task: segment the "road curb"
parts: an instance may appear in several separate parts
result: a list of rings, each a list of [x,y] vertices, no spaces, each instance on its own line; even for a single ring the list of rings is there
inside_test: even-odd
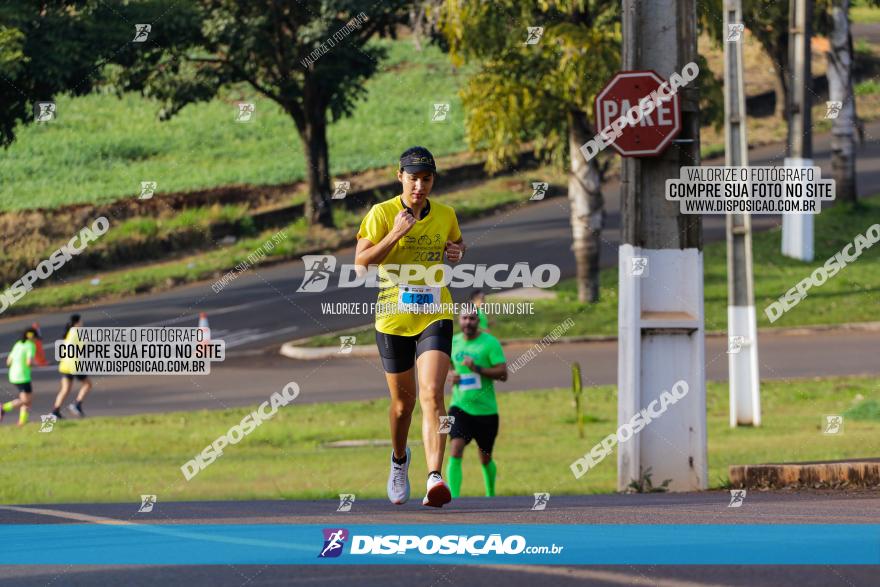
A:
[[[358,345],[352,346],[349,352],[342,353],[338,347],[309,347],[297,346],[289,342],[283,344],[279,351],[281,355],[292,359],[309,360],[354,357],[373,357],[378,356],[378,349],[373,345]]]
[[[293,359],[304,360],[325,359],[339,357],[375,357],[379,355],[375,345],[357,345],[353,346],[350,353],[340,353],[339,348],[327,346],[321,347],[298,346],[309,338],[304,338],[284,343],[279,350],[280,355]],[[849,323],[834,325],[823,325],[785,328],[763,328],[758,330],[759,334],[779,334],[787,336],[801,336],[834,330],[857,331],[866,331],[873,332],[880,331],[880,322],[866,322],[864,323]],[[560,337],[553,342],[559,343],[610,342],[618,340],[616,335],[584,335],[582,336]],[[529,338],[518,338],[501,341],[503,346],[518,344],[539,344],[540,340]],[[727,337],[728,333],[724,331],[712,331],[706,333],[706,337]],[[363,327],[357,327],[331,333],[333,335],[342,335],[358,330]]]
[[[747,465],[729,465],[729,477],[732,488],[753,489],[816,488],[848,488],[853,487],[880,488],[880,459],[874,458],[805,463]]]

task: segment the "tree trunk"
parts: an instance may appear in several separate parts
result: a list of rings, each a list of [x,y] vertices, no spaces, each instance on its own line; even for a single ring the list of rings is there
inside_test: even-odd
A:
[[[831,154],[832,176],[836,185],[836,201],[853,203],[857,201],[855,158],[855,143],[856,127],[852,72],[852,45],[849,22],[849,0],[834,0],[832,11],[833,27],[830,37],[830,49],[826,54],[828,65],[827,74],[829,86],[829,101],[842,103],[836,118],[832,118]]]
[[[594,134],[585,114],[580,111],[569,111],[569,140],[571,167],[568,191],[570,206],[570,217],[573,239],[572,248],[575,258],[579,302],[599,302],[599,270],[601,233],[604,217],[604,202],[601,190],[601,181],[598,163],[595,157],[587,162],[580,150],[581,145],[587,142]]]
[[[334,223],[330,203],[331,199],[328,148],[326,134],[326,113],[322,110],[307,115],[300,133],[306,156],[306,173],[309,189],[309,197],[306,202],[305,209],[305,215],[310,225],[319,224],[325,227],[334,227]]]
[[[774,77],[773,89],[776,94],[776,105],[774,109],[774,116],[783,120],[788,120],[788,102],[789,98],[788,93],[788,70],[782,67],[780,63],[788,63],[788,57],[786,54],[785,61],[781,61],[773,64]]]
[[[788,122],[789,98],[789,73],[785,65],[788,61],[787,41],[778,51],[775,55],[770,54],[774,62],[773,66],[775,74],[774,79],[774,87],[776,98],[774,116]]]
[[[409,22],[412,33],[413,42],[417,51],[422,51],[421,39],[423,34],[423,28],[425,17],[425,2],[417,2],[410,8],[409,15]]]

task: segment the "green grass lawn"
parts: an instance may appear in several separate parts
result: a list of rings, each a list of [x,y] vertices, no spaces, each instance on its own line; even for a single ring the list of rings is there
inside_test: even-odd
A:
[[[39,433],[37,423],[20,430],[8,424],[0,427],[0,451],[3,455],[3,482],[0,486],[0,503],[139,502],[141,493],[156,494],[159,501],[210,499],[335,499],[339,493],[354,493],[359,498],[384,498],[388,447],[324,448],[326,442],[348,439],[387,439],[387,399],[329,404],[291,404],[238,443],[227,448],[224,455],[187,483],[179,467],[250,412],[250,408],[58,422],[51,433]],[[880,432],[880,379],[853,377],[763,382],[762,391],[763,427],[729,429],[727,383],[709,383],[707,395],[709,475],[710,487],[724,487],[729,464],[784,462],[878,456]],[[599,493],[616,491],[616,453],[577,481],[568,466],[616,428],[616,392],[612,386],[585,389],[587,422],[585,439],[577,438],[570,390],[561,389],[499,394],[501,425],[494,456],[498,466],[497,490],[500,495],[524,495],[539,491],[561,494]],[[482,479],[474,446],[465,452],[463,495],[482,494]],[[414,446],[411,476],[416,496],[426,471],[421,446]],[[844,433],[832,436],[820,433],[825,414],[845,414]],[[417,410],[409,438],[420,439],[420,416]]]
[[[852,23],[869,24],[880,23],[880,9],[869,5],[865,0],[857,0],[852,3],[852,7],[850,9],[850,18]]]
[[[142,180],[158,181],[158,193],[234,184],[270,185],[304,179],[303,148],[292,119],[270,101],[244,86],[224,91],[219,99],[189,106],[168,122],[158,122],[159,103],[131,93],[121,99],[104,93],[79,97],[59,96],[56,122],[19,127],[17,140],[0,160],[0,211],[83,203],[99,204],[126,197],[136,197]],[[366,83],[368,94],[358,105],[353,116],[329,125],[331,173],[339,174],[390,165],[399,153],[413,144],[428,144],[436,157],[464,151],[464,117],[457,91],[465,78],[465,70],[452,68],[447,57],[435,46],[427,44],[422,52],[415,51],[410,41],[376,41],[387,46],[390,51],[380,73]],[[251,123],[234,123],[235,101],[256,102],[256,119]],[[449,102],[452,108],[445,122],[430,122],[434,102]]]
[[[354,234],[362,219],[362,214],[335,206],[334,214],[337,230],[310,230],[302,218],[284,228],[267,230],[227,246],[218,245],[210,250],[162,262],[148,263],[114,271],[99,271],[57,284],[39,285],[4,312],[9,315],[111,299],[147,292],[164,290],[177,285],[207,279],[218,278],[241,262],[281,230],[288,236],[262,258],[258,264],[297,258],[307,251],[323,250],[331,251],[354,243]],[[516,205],[527,205],[531,191],[530,182],[538,178],[550,181],[557,190],[563,190],[567,176],[547,166],[493,179],[444,194],[440,199],[455,207],[458,218],[463,222],[481,215]],[[147,238],[152,234],[168,234],[187,225],[204,225],[219,218],[240,219],[241,210],[235,206],[188,209],[174,217],[158,221],[148,218],[129,220],[111,230],[102,239],[128,239]],[[99,277],[100,283],[92,284],[91,277]]]
[[[807,263],[782,256],[780,252],[780,229],[753,233],[753,253],[756,306],[759,328],[880,321],[880,245],[864,250],[861,256],[820,287],[811,289],[807,297],[771,325],[763,312],[764,308],[794,286],[869,227],[880,222],[880,198],[863,199],[859,208],[855,210],[839,207],[828,209],[815,218],[815,254],[813,262]],[[577,302],[577,290],[575,279],[562,280],[554,289],[558,294],[557,300],[534,300],[535,314],[525,319],[507,316],[490,317],[491,332],[501,339],[520,338],[540,339],[571,315],[575,323],[564,336],[593,335],[617,335],[618,272],[615,268],[601,270],[601,301],[587,306]],[[707,331],[724,331],[727,326],[727,291],[726,242],[707,244],[704,250],[705,326]],[[358,344],[374,344],[373,327],[365,327],[354,332]],[[325,335],[305,342],[306,346],[338,345],[338,336]]]

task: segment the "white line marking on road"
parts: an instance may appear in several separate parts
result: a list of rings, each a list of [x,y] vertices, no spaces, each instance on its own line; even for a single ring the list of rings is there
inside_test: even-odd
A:
[[[252,342],[276,336],[284,333],[293,332],[299,329],[298,325],[265,332],[261,332],[257,329],[252,328],[240,330],[212,330],[211,337],[217,340],[225,340],[227,348],[234,348]]]
[[[0,505],[0,509],[73,520],[102,525],[114,525],[127,526],[134,530],[163,535],[217,542],[250,545],[291,550],[310,551],[314,550],[314,546],[263,540],[232,538],[194,532],[188,532],[176,530],[166,527],[158,527],[153,524],[145,524],[99,516],[42,508],[32,508],[17,506],[4,506]]]
[[[262,300],[244,303],[232,306],[210,309],[209,316],[220,315],[234,312],[238,310],[255,307],[275,302],[275,298],[270,298]],[[142,325],[143,326],[160,326],[168,324],[174,324],[188,321],[198,323],[199,312],[196,313],[179,316],[178,317],[154,322]]]
[[[85,514],[42,508],[31,508],[25,507],[0,505],[0,510],[6,510],[32,514],[56,517],[90,523],[112,525],[133,525],[133,522]]]

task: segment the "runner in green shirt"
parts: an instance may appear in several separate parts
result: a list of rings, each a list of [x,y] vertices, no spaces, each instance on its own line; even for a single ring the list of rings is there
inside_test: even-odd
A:
[[[0,407],[0,422],[2,420],[4,413],[12,411],[19,406],[19,419],[18,426],[24,426],[28,420],[32,401],[31,368],[36,352],[36,345],[34,341],[37,337],[37,331],[33,328],[27,328],[15,344],[5,360],[8,367],[8,380],[19,390],[19,398],[3,403]]]
[[[493,380],[506,381],[508,376],[506,362],[500,342],[490,334],[480,331],[476,308],[466,306],[459,318],[461,332],[453,337],[451,361],[455,372],[449,378],[453,386],[453,395],[448,415],[454,417],[450,433],[451,443],[450,456],[447,466],[447,476],[453,497],[459,496],[462,479],[462,460],[464,448],[472,439],[476,440],[482,467],[486,496],[495,495],[496,466],[491,456],[498,430],[499,420]]]

